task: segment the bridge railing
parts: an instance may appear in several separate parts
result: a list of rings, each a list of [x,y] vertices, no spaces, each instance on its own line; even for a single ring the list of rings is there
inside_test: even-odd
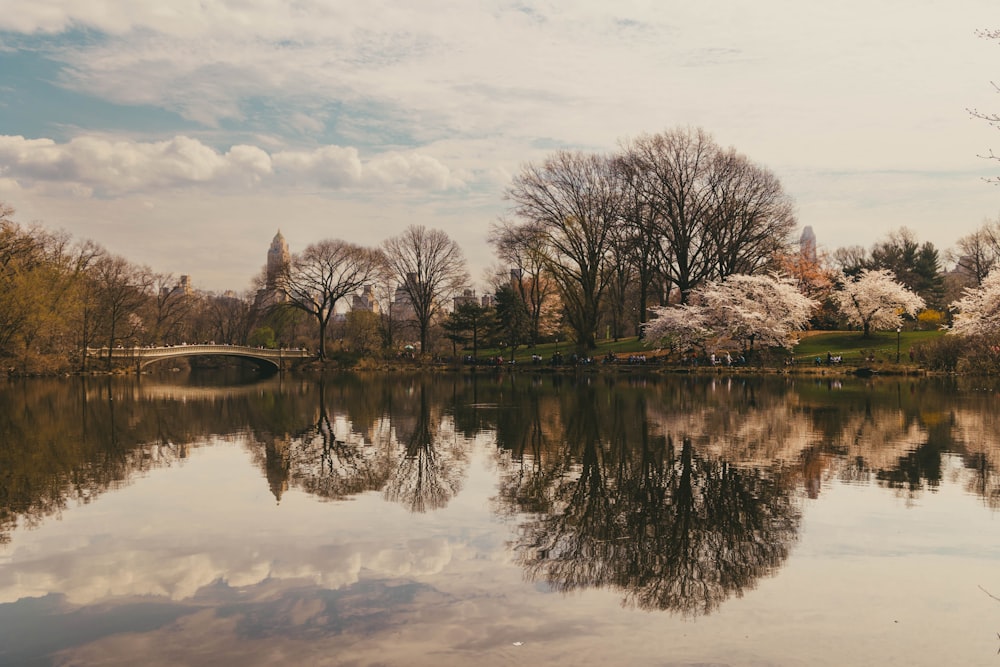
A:
[[[195,344],[157,347],[118,347],[110,349],[106,346],[98,348],[87,348],[87,356],[105,358],[147,359],[161,357],[199,355],[244,355],[272,359],[308,358],[313,355],[307,350],[299,348],[288,348],[274,349],[244,346],[217,344]]]

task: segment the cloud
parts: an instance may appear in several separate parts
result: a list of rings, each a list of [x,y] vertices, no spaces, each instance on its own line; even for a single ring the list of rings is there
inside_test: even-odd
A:
[[[16,56],[16,65],[0,81],[12,89],[0,114],[4,132],[64,141],[88,133],[116,144],[86,151],[72,142],[52,145],[5,145],[0,160],[0,188],[22,212],[104,241],[111,225],[164,224],[150,215],[122,219],[129,203],[104,208],[110,198],[133,194],[156,201],[157,211],[197,206],[199,217],[267,228],[294,210],[305,242],[329,233],[323,222],[331,217],[367,220],[351,229],[373,244],[411,220],[445,229],[482,260],[491,256],[483,238],[488,223],[503,211],[502,189],[524,163],[541,159],[555,148],[610,152],[625,138],[685,125],[700,126],[776,172],[797,202],[801,221],[833,244],[873,242],[891,228],[906,225],[943,248],[955,239],[953,221],[969,231],[997,207],[977,177],[994,173],[993,163],[975,158],[990,147],[989,126],[969,120],[965,107],[996,108],[990,69],[994,43],[974,37],[990,3],[974,0],[943,13],[933,4],[913,6],[902,23],[894,9],[854,0],[821,8],[783,0],[716,10],[702,3],[677,4],[668,12],[647,0],[613,3],[500,0],[490,3],[382,0],[364,4],[268,0],[215,0],[166,2],[106,0],[36,0],[0,14],[0,46]],[[950,172],[965,180],[902,179],[892,201],[872,207],[885,181],[865,176],[894,169]],[[191,137],[190,153],[152,159],[157,140],[176,135]],[[162,266],[187,261],[141,248],[122,249]],[[923,202],[933,195],[940,202],[932,207],[896,206],[896,201]],[[199,189],[197,198],[177,198],[176,188]],[[17,108],[18,96],[37,107],[26,113]],[[328,192],[363,194],[333,202]],[[829,169],[856,176],[827,178]]]
[[[335,188],[352,186],[361,182],[362,164],[356,149],[336,146],[325,146],[307,151],[287,151],[275,153],[274,160],[277,167],[288,178],[305,178]]]
[[[170,188],[197,186],[209,188],[246,189],[262,185],[281,186],[308,184],[334,189],[400,187],[418,190],[440,190],[462,186],[461,180],[436,158],[418,153],[394,152],[376,156],[364,164],[355,148],[329,145],[308,150],[268,152],[257,146],[235,145],[222,153],[196,139],[184,136],[156,142],[117,140],[91,135],[80,136],[64,143],[45,138],[39,139],[0,135],[0,176],[22,185],[50,185],[112,196]]]
[[[372,160],[367,167],[365,174],[365,182],[375,187],[399,184],[418,189],[441,190],[462,184],[455,181],[447,168],[437,160],[431,157],[415,153],[391,153]]]
[[[17,566],[0,569],[0,603],[10,603],[26,597],[42,596],[54,591],[64,594],[70,603],[84,605],[119,597],[154,595],[177,601],[190,599],[206,586],[219,581],[236,588],[251,587],[270,581],[305,581],[325,589],[334,590],[356,583],[363,577],[420,577],[439,573],[450,563],[457,546],[442,538],[421,538],[390,544],[364,543],[356,545],[318,545],[289,550],[286,545],[255,546],[233,543],[221,549],[215,544],[188,544],[184,545],[150,544],[134,545],[111,543],[99,537],[86,541],[80,540],[63,550],[23,554],[11,561]]]

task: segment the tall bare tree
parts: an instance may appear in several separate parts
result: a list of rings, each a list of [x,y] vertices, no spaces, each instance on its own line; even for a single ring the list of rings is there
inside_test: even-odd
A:
[[[959,239],[956,243],[956,248],[949,253],[949,258],[955,262],[959,270],[970,278],[974,286],[978,287],[992,270],[1000,264],[1000,220],[996,221],[986,220],[979,229]]]
[[[469,278],[464,257],[459,246],[442,231],[430,229],[420,226],[410,226],[400,235],[386,240],[383,245],[387,268],[409,300],[418,327],[421,352],[425,351],[431,324],[440,311],[443,300],[456,293],[468,283]]]
[[[183,341],[182,330],[184,325],[192,314],[198,299],[194,294],[177,283],[172,274],[156,273],[153,277],[154,294],[150,304],[148,340],[157,344],[176,343]]]
[[[996,129],[1000,129],[1000,113],[994,112],[984,112],[977,109],[973,108],[968,110],[971,116],[978,119],[986,121],[989,125]],[[988,29],[978,31],[977,35],[981,38],[996,41],[1000,41],[1000,29]],[[994,160],[1000,160],[1000,156],[993,149],[989,149],[988,153],[980,156]],[[994,82],[990,82],[996,92],[1000,92],[1000,86]],[[993,177],[987,180],[995,184],[1000,182],[1000,178]]]
[[[665,295],[659,286],[662,282],[662,265],[664,256],[659,235],[648,203],[644,195],[639,172],[631,167],[626,156],[619,156],[616,165],[622,176],[624,194],[623,203],[622,228],[618,234],[619,250],[635,274],[637,302],[634,325],[638,336],[644,335],[642,325],[648,321],[650,301],[655,300],[654,305],[665,305]]]
[[[713,210],[713,220],[706,230],[714,256],[714,275],[719,279],[738,274],[752,275],[773,267],[776,257],[788,250],[791,232],[797,227],[793,204],[777,177],[771,172],[730,148],[716,155],[709,181],[709,195]]]
[[[691,290],[708,280],[725,278],[730,275],[758,273],[770,267],[776,253],[786,248],[795,223],[791,202],[774,174],[732,149],[721,149],[704,130],[683,128],[640,137],[626,145],[620,163],[630,187],[637,192],[638,201],[630,204],[633,215],[641,215],[634,223],[659,241],[663,274],[685,304]]]
[[[138,313],[148,300],[155,280],[148,268],[133,265],[122,256],[103,255],[95,261],[89,275],[95,303],[95,322],[109,350],[121,342],[135,343],[134,337],[142,331],[144,324]],[[107,362],[109,369],[112,361],[109,355]]]
[[[380,252],[338,240],[324,240],[310,245],[301,252],[293,255],[282,284],[282,290],[287,298],[286,306],[306,312],[315,319],[318,326],[320,359],[326,359],[326,333],[329,322],[339,301],[358,290],[372,279],[382,264]]]
[[[602,299],[610,277],[610,254],[614,240],[614,230],[619,223],[623,207],[622,190],[618,172],[611,157],[562,151],[548,158],[540,165],[528,164],[514,179],[505,196],[513,204],[513,211],[550,250],[545,259],[549,273],[557,283],[569,324],[575,332],[577,343],[582,349],[593,349]]]
[[[492,281],[497,294],[505,286],[509,286],[523,303],[529,317],[529,347],[539,341],[550,326],[545,320],[546,311],[556,300],[555,284],[546,273],[546,267],[549,262],[549,251],[536,227],[528,225],[520,225],[508,219],[501,219],[491,227],[488,240],[494,248],[496,254],[510,272],[495,272]]]
[[[199,338],[208,338],[218,343],[241,345],[249,345],[251,334],[260,314],[253,293],[235,294],[205,294],[199,301],[200,309],[198,320],[200,325]]]
[[[663,271],[671,286],[678,288],[681,303],[686,303],[691,290],[712,276],[713,254],[709,242],[708,230],[712,223],[715,205],[710,196],[708,177],[718,154],[718,147],[704,130],[679,129],[658,134],[641,136],[625,146],[622,164],[630,172],[629,179],[640,189],[648,218],[645,224],[648,233],[658,239],[663,259]]]

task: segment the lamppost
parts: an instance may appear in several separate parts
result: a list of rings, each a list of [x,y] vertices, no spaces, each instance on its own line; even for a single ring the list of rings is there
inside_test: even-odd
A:
[[[900,342],[901,326],[897,326],[896,330],[897,336],[896,364],[898,364],[900,360]]]

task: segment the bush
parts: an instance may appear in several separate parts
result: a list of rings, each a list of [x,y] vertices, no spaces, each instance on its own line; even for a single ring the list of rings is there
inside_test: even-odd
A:
[[[946,335],[913,347],[915,359],[930,370],[976,374],[1000,374],[1000,336],[972,336]]]
[[[965,337],[965,352],[957,367],[957,371],[973,374],[995,374],[1000,372],[1000,336],[996,335],[991,336]]]
[[[961,363],[967,355],[968,339],[959,336],[945,335],[929,341],[912,346],[913,358],[928,370],[951,372],[957,371]]]
[[[918,325],[921,330],[930,330],[939,329],[946,319],[946,314],[938,310],[929,308],[920,312],[917,317]]]

